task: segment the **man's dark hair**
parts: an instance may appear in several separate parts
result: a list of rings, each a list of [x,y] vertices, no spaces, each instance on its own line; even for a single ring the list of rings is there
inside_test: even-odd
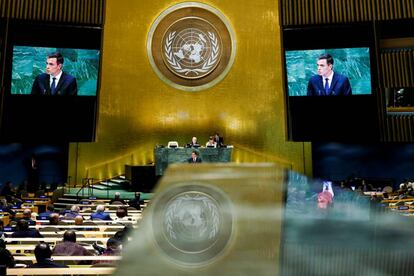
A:
[[[318,58],[318,60],[324,59],[328,60],[327,61],[328,66],[329,64],[333,65],[334,64],[334,60],[332,56],[331,55],[326,53],[327,54],[321,54]]]
[[[115,238],[109,238],[107,241],[107,248],[115,249],[119,248],[120,244],[121,246],[121,241]]]
[[[49,204],[47,207],[47,210],[51,212],[55,211],[54,210],[54,205],[53,204]]]
[[[29,229],[29,225],[27,220],[21,219],[17,222],[16,227],[18,231],[25,231]]]
[[[57,64],[62,64],[64,63],[64,59],[60,52],[52,52],[54,53],[50,53],[47,57],[48,58],[56,58],[57,60]]]
[[[127,209],[125,208],[119,207],[121,208],[118,208],[116,212],[116,216],[119,218],[122,218],[128,216]]]
[[[128,235],[131,231],[132,227],[130,226],[125,226],[123,229],[116,232],[113,238],[114,238],[120,241],[121,242],[127,237],[127,233]]]
[[[198,152],[194,150],[194,151],[191,152],[193,153],[197,156],[200,154]]]
[[[42,242],[35,246],[34,252],[37,262],[42,262],[46,259],[51,258],[52,252],[48,244]]]
[[[49,215],[49,225],[58,225],[59,223],[59,215],[57,213],[53,213]]]
[[[75,231],[71,230],[67,230],[64,234],[63,237],[63,241],[74,242],[75,244],[76,240],[76,235]]]

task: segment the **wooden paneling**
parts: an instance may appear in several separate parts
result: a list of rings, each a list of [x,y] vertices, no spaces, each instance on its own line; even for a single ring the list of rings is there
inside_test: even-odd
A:
[[[103,25],[105,0],[0,0],[0,18],[11,18],[24,20],[47,21],[76,24]]]
[[[414,15],[414,5],[413,0],[400,0],[396,1],[384,0],[312,0],[308,1],[300,0],[281,0],[281,10],[282,26],[318,24],[346,23],[353,22],[369,21],[374,19],[379,20],[390,20],[412,18]]]
[[[388,88],[410,87],[414,87],[414,73],[413,69],[414,55],[414,49],[387,49],[381,51],[380,56],[381,62],[381,86]]]

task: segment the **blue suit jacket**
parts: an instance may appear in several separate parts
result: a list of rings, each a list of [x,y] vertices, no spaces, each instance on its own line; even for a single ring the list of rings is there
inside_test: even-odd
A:
[[[75,77],[64,72],[63,72],[56,86],[56,95],[77,95],[77,82]],[[36,77],[33,83],[32,88],[31,94],[38,95],[51,95],[50,78],[49,74],[43,73]]]
[[[325,90],[323,80],[321,75],[315,75],[311,77],[308,83],[307,92],[307,96],[327,96],[331,95],[335,96],[340,95],[346,95],[344,96],[352,95],[352,89],[348,78],[345,76],[335,72],[334,73],[331,84],[329,90],[328,95],[325,94]]]
[[[43,238],[43,234],[42,236],[39,231],[34,229],[29,229],[27,230],[18,230],[12,233],[11,236],[13,238],[26,238],[24,237],[31,238]]]
[[[92,221],[93,220],[97,220],[95,219],[102,220],[112,220],[109,214],[105,212],[94,212],[96,213],[92,213],[90,217]]]

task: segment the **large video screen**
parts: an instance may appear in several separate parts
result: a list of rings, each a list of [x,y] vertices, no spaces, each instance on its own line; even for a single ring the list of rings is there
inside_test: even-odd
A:
[[[95,139],[100,81],[102,30],[101,26],[77,26],[39,22],[30,22],[12,19],[8,21],[7,30],[7,42],[4,48],[3,77],[3,92],[0,126],[0,142],[43,142],[59,143],[74,142],[89,142]]]
[[[288,139],[295,141],[336,141],[347,142],[378,141],[379,135],[378,107],[376,90],[378,81],[376,56],[375,31],[371,24],[363,23],[348,25],[325,25],[282,29],[284,73],[287,113]]]
[[[12,69],[11,94],[17,95],[34,94],[51,95],[49,80],[50,73],[48,67],[47,60],[49,55],[55,53],[60,53],[63,58],[63,63],[61,69],[63,76],[55,85],[57,89],[56,95],[96,96],[98,87],[98,82],[100,51],[93,49],[58,48],[44,47],[19,46],[14,46],[12,55]],[[70,87],[71,91],[67,88]]]
[[[359,47],[357,48],[312,49],[310,50],[291,50],[285,52],[287,82],[288,96],[343,96],[372,94],[371,81],[370,50],[369,47]],[[328,86],[325,90],[325,78],[328,77]],[[326,58],[324,57],[331,57],[331,61]]]

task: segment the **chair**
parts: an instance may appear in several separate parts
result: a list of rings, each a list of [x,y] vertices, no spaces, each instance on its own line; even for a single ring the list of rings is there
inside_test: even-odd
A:
[[[113,205],[124,205],[124,203],[120,201],[114,201],[110,204]]]
[[[33,261],[29,260],[19,260],[17,261],[16,262],[16,267],[20,267],[21,264],[22,265],[26,265],[24,266],[31,265],[33,264]],[[11,255],[16,256],[27,256],[26,254],[22,253],[14,253]],[[18,264],[19,266],[17,266]]]
[[[91,201],[87,199],[81,199],[79,202],[79,204],[82,204],[87,205],[91,204]]]
[[[176,141],[169,141],[167,145],[168,148],[177,148],[178,146],[178,142]]]
[[[47,226],[49,227],[45,227],[41,228],[42,233],[43,232],[48,232],[53,233],[55,234],[48,234],[43,236],[48,237],[62,237],[62,235],[58,233],[59,229],[55,227]]]

